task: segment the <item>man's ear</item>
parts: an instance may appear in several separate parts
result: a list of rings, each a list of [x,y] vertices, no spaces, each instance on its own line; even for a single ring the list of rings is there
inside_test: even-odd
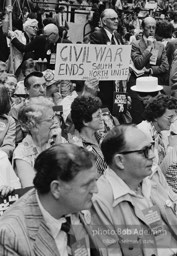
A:
[[[61,186],[60,181],[56,180],[53,180],[50,185],[50,190],[55,199],[59,199],[61,191]]]
[[[124,168],[124,159],[122,154],[116,154],[114,157],[114,163],[119,169],[123,170]]]
[[[101,25],[106,25],[105,20],[106,22],[106,18],[103,18],[101,22],[103,24]]]

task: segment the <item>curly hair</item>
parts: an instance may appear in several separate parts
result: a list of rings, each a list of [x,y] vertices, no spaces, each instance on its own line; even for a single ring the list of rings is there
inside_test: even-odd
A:
[[[156,97],[151,99],[147,105],[144,112],[144,116],[147,121],[152,122],[150,121],[155,121],[155,119],[160,117],[165,113],[166,109],[177,109],[177,99],[171,96],[169,96],[161,94],[161,95],[156,96]]]
[[[80,96],[82,97],[77,97],[73,102],[71,106],[71,117],[74,124],[75,128],[76,129],[80,132],[84,126],[84,125],[83,121],[88,122],[92,121],[92,114],[96,112],[100,107],[101,109],[101,101],[98,97],[86,96]]]
[[[30,99],[28,103],[25,104],[19,112],[18,117],[19,121],[24,129],[28,132],[30,132],[31,128],[31,124],[35,125],[36,123],[40,123],[44,116],[46,112],[46,110],[51,108],[55,105],[50,100],[42,96],[38,97],[35,97]]]
[[[166,21],[158,21],[156,25],[156,35],[162,38],[171,38],[174,31],[174,27],[173,26],[170,22]]]

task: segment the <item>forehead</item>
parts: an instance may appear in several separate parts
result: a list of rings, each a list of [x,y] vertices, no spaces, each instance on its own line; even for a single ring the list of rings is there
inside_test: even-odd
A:
[[[149,19],[145,19],[144,22],[145,26],[156,26],[156,21],[152,18],[147,18]]]
[[[81,186],[89,183],[90,182],[94,181],[97,177],[97,171],[96,166],[94,163],[93,166],[91,168],[84,170],[80,171],[74,178],[70,183],[70,184],[74,186],[74,185]]]
[[[41,84],[41,85],[45,83],[45,81],[44,77],[37,77],[33,76],[31,77],[30,77],[28,81],[29,81],[30,86],[32,86],[36,84]]]
[[[117,13],[113,10],[108,10],[110,11],[105,12],[104,18],[107,18],[118,17]]]
[[[164,115],[168,117],[168,116],[172,116],[176,114],[176,113],[175,109],[166,109]]]
[[[96,115],[101,113],[101,109],[99,109],[91,115],[95,116],[96,116]]]
[[[17,82],[17,79],[14,77],[9,77],[8,75],[7,80],[8,82],[11,81]]]
[[[125,134],[125,138],[127,150],[129,149],[133,150],[134,149],[140,149],[150,144],[152,141],[151,139],[147,137],[145,133],[143,133],[140,129],[132,127],[131,127],[129,128],[128,128]]]

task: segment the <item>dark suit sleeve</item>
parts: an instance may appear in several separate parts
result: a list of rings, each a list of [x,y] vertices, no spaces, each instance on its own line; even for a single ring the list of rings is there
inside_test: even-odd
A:
[[[93,44],[103,44],[102,40],[101,42],[101,37],[97,34],[99,33],[93,32],[90,36],[90,43]]]
[[[173,59],[173,55],[176,48],[177,50],[177,42],[175,39],[175,42],[168,42],[166,46],[166,53],[168,60],[170,66],[171,66]]]
[[[15,37],[12,41],[12,44],[21,52],[30,52],[35,50],[39,48],[40,47],[44,47],[45,43],[45,38],[43,36],[40,36],[36,37],[33,41],[32,40],[29,44],[25,45],[22,43],[16,38]]]
[[[165,48],[163,46],[163,49],[161,57],[160,65],[154,66],[151,67],[153,71],[153,74],[156,75],[157,75],[168,72],[169,68],[169,65],[167,57]]]
[[[138,42],[134,42],[136,43],[132,43],[132,47],[131,56],[133,62],[136,68],[139,70],[143,69],[149,62],[150,56],[151,58],[152,53],[147,50],[146,50],[142,53],[139,47],[139,46]]]

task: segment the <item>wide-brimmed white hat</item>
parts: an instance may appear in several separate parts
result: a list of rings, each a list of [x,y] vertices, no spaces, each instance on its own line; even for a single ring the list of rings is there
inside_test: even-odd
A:
[[[136,79],[136,85],[131,87],[131,90],[139,92],[154,92],[159,91],[163,89],[163,86],[158,85],[158,79],[155,77],[148,76],[146,77],[140,77]]]

